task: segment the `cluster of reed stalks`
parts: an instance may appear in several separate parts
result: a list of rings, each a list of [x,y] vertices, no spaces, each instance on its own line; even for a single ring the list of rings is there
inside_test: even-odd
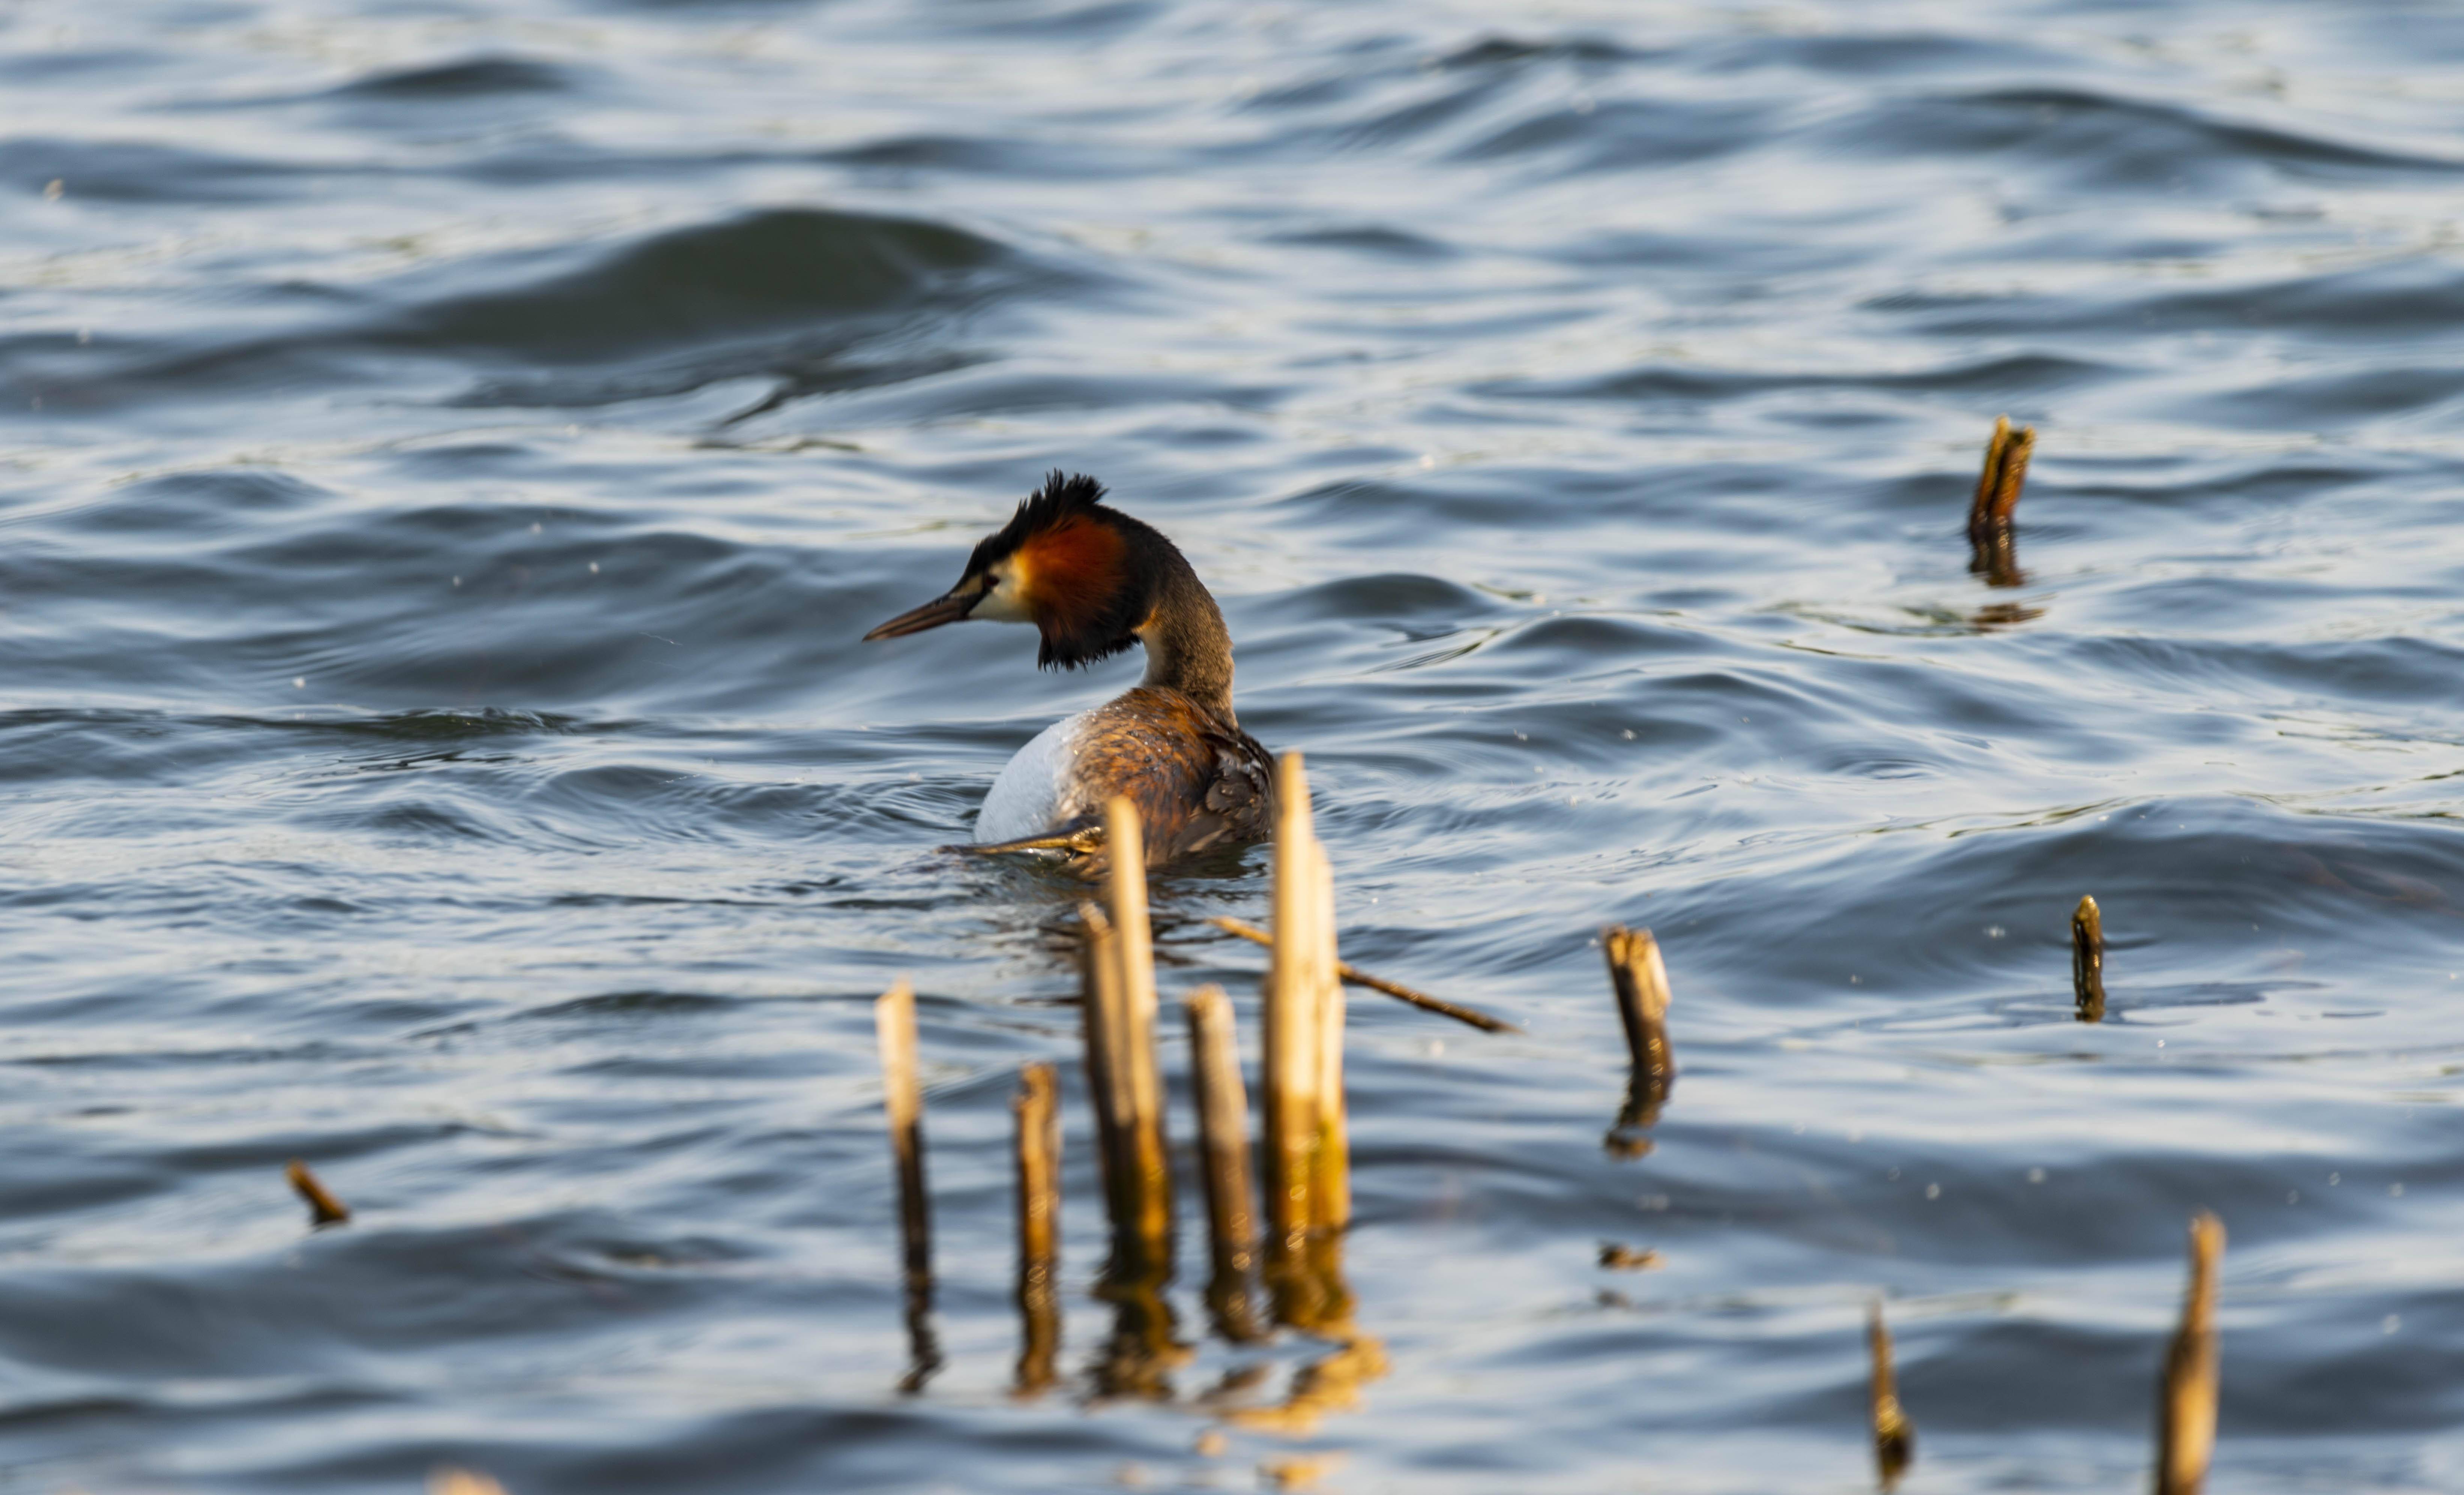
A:
[[[1506,1022],[1358,973],[1337,959],[1331,867],[1314,832],[1306,771],[1297,754],[1279,762],[1271,932],[1217,921],[1271,948],[1262,1004],[1261,1121],[1255,1154],[1232,1003],[1220,987],[1206,984],[1184,998],[1198,1166],[1211,1251],[1204,1301],[1214,1331],[1233,1343],[1256,1342],[1282,1325],[1331,1341],[1333,1352],[1297,1373],[1283,1401],[1223,1414],[1235,1424],[1273,1431],[1308,1430],[1327,1412],[1349,1406],[1386,1365],[1379,1343],[1357,1330],[1340,1255],[1353,1208],[1343,1065],[1347,979],[1491,1031],[1512,1030]],[[1116,1308],[1115,1327],[1089,1373],[1096,1396],[1167,1396],[1169,1370],[1188,1359],[1164,1293],[1174,1272],[1175,1183],[1155,1042],[1158,1011],[1139,818],[1125,799],[1108,807],[1106,898],[1080,906],[1084,1061],[1111,1244],[1095,1294]],[[1061,1106],[1054,1066],[1024,1066],[1015,1102],[1021,1345],[1013,1384],[1025,1396],[1058,1382]],[[2197,1495],[2214,1437],[2216,1355],[2213,1303],[2223,1227],[2204,1213],[2192,1223],[2192,1281],[2159,1388],[2157,1495]],[[941,1363],[930,1328],[931,1278],[913,996],[903,980],[877,1003],[886,1099],[897,1170],[912,1362],[902,1386],[917,1390]],[[1670,983],[1660,947],[1649,931],[1611,926],[1600,939],[1630,1057],[1629,1084],[1605,1145],[1616,1156],[1641,1156],[1678,1072],[1669,1035]],[[1881,1486],[1892,1489],[1915,1459],[1915,1427],[1897,1392],[1890,1335],[1878,1301],[1869,1316],[1872,1440]],[[2101,920],[2094,899],[2083,899],[2073,925],[2081,1021],[2102,1017]],[[1636,1268],[1659,1264],[1658,1253],[1610,1248],[1603,1264]]]
[[[1226,925],[1271,947],[1263,991],[1258,1134],[1254,1143],[1232,1002],[1219,987],[1207,984],[1185,997],[1198,1169],[1211,1250],[1204,1300],[1213,1330],[1230,1342],[1256,1342],[1281,1325],[1331,1342],[1332,1352],[1298,1373],[1284,1402],[1226,1414],[1232,1421],[1267,1428],[1307,1427],[1383,1370],[1382,1349],[1356,1330],[1340,1250],[1353,1213],[1343,1062],[1347,979],[1494,1032],[1512,1025],[1356,971],[1337,959],[1332,870],[1315,832],[1305,766],[1298,754],[1279,761],[1271,931]],[[1111,1240],[1095,1295],[1115,1307],[1114,1328],[1090,1374],[1097,1396],[1165,1396],[1170,1370],[1188,1358],[1164,1292],[1175,1272],[1176,1188],[1156,1039],[1159,1010],[1139,816],[1127,799],[1107,807],[1105,897],[1079,907],[1085,1080]],[[1050,1064],[1024,1066],[1015,1103],[1019,1254],[1016,1294],[1023,1329],[1014,1385],[1027,1395],[1054,1385],[1062,1318],[1058,1302],[1061,1130],[1058,1076]],[[897,1170],[912,1355],[906,1385],[918,1388],[940,1363],[930,1325],[932,1281],[912,994],[902,981],[877,1002],[881,1058]]]

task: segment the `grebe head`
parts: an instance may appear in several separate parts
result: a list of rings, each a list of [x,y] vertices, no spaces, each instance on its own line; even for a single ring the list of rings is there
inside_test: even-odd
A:
[[[1094,478],[1054,471],[1040,490],[1023,501],[1005,527],[977,543],[959,582],[941,597],[886,622],[864,636],[869,641],[896,637],[964,620],[1032,623],[1041,634],[1040,666],[1075,668],[1111,656],[1136,643],[1170,578],[1188,565],[1169,540],[1154,528],[1101,503],[1105,490]]]

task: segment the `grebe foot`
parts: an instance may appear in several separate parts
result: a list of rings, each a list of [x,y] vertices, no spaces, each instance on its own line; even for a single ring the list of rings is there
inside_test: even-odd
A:
[[[985,844],[964,844],[942,846],[943,851],[985,855],[1036,852],[1061,852],[1072,855],[1088,855],[1102,849],[1106,842],[1105,830],[1100,824],[1069,832]]]

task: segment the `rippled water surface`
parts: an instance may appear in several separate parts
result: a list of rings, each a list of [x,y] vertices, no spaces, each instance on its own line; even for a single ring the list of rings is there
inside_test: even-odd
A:
[[[1144,1],[13,0],[0,37],[0,1489],[404,1492],[442,1462],[489,1469],[516,1492],[1243,1488],[1307,1459],[1331,1491],[1850,1491],[1868,1487],[1863,1308],[1887,1298],[1924,1492],[2136,1488],[2191,1211],[2227,1221],[2218,1493],[2464,1488],[2464,19],[2431,4],[1241,5]],[[954,581],[966,546],[1052,466],[1088,470],[1180,543],[1222,599],[1240,648],[1243,723],[1312,763],[1351,960],[1523,1023],[1495,1038],[1362,995],[1350,1050],[1359,1216],[1347,1268],[1388,1369],[1310,1432],[1206,1435],[1324,1349],[1211,1337],[1185,1271],[1169,1399],[1091,1394],[1111,1310],[1087,1294],[1103,1254],[1058,882],[944,857],[1011,750],[1136,673],[1038,674],[1030,632],[977,627],[867,647],[862,630]],[[1063,1061],[1068,1116],[1065,1385],[1014,1398],[1009,1093],[1035,1059]],[[902,971],[921,990],[943,1368],[907,1396],[909,1360],[869,1003]],[[1604,1152],[1625,1068],[1595,934],[1611,919],[1656,928],[1674,974],[1678,1088],[1643,1157]],[[1202,920],[1265,914],[1265,856],[1157,884],[1165,996],[1222,980],[1253,1035],[1256,956]],[[1969,574],[1963,515],[1988,427],[2003,411],[2040,429],[2013,588]],[[2105,910],[2110,1019],[2073,1022],[2066,919],[2082,892]],[[358,1218],[312,1234],[280,1172],[308,1158]],[[1603,1271],[1603,1242],[1661,1252],[1656,1272]]]

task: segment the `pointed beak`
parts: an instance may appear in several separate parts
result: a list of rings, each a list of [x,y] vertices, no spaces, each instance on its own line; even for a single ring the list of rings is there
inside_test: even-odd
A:
[[[965,619],[984,594],[979,591],[954,591],[887,621],[866,634],[863,641],[869,642],[909,635]]]

